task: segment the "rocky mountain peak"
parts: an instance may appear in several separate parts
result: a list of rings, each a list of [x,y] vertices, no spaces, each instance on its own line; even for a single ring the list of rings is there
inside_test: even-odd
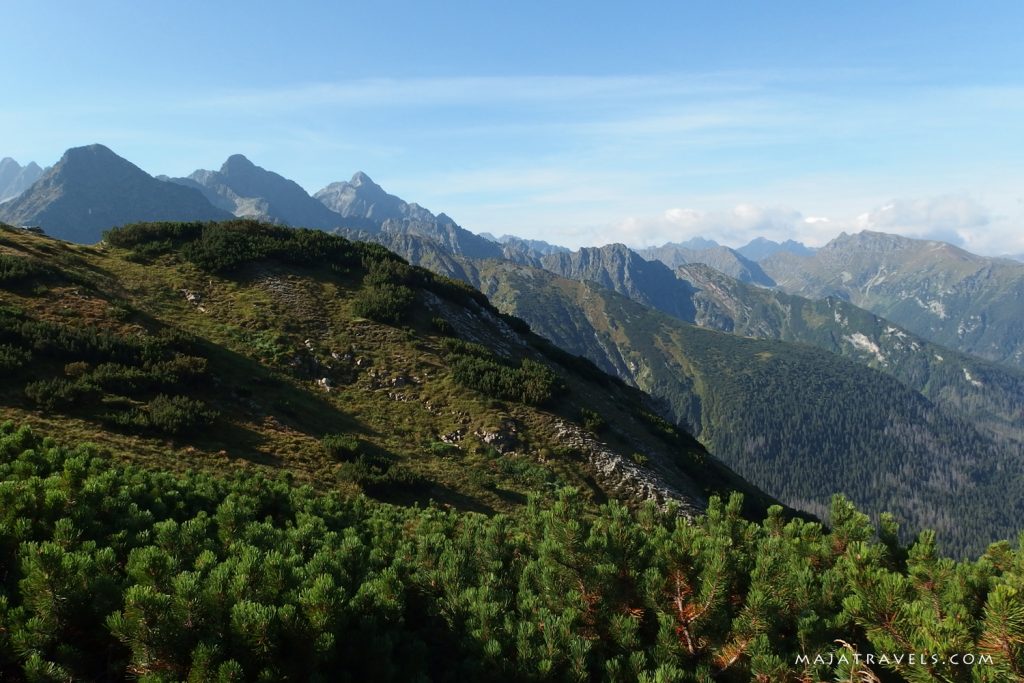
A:
[[[0,203],[18,196],[30,187],[45,172],[34,162],[30,162],[23,168],[14,158],[6,157],[0,160]]]
[[[47,171],[23,193],[0,206],[0,220],[14,225],[36,225],[45,229],[50,236],[81,243],[92,243],[99,240],[104,229],[133,222],[168,220],[223,220],[231,215],[215,208],[198,191],[158,180],[100,143],[67,150],[58,163]]]
[[[229,175],[241,172],[249,172],[257,169],[258,167],[242,154],[233,154],[225,161],[220,170],[221,174]]]
[[[349,184],[357,188],[364,187],[380,188],[364,171],[357,171],[352,177]]]

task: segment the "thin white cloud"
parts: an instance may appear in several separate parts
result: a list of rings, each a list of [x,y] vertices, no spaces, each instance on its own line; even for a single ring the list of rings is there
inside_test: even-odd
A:
[[[624,241],[634,246],[641,247],[683,241],[695,237],[704,237],[714,239],[722,244],[740,246],[759,236],[780,240],[792,238],[821,241],[815,238],[824,222],[820,216],[808,221],[798,210],[783,206],[758,206],[744,202],[727,211],[702,211],[690,208],[670,208],[660,216],[651,218],[630,217],[611,227],[601,238],[611,241]]]
[[[586,77],[570,76],[411,78],[404,79],[384,78],[306,84],[294,87],[239,90],[196,98],[183,102],[187,107],[204,109],[267,107],[274,110],[340,106],[364,108],[386,105],[408,107],[494,104],[505,102],[577,102],[596,99],[690,97],[710,94],[748,91],[757,86],[741,82],[717,81],[708,74],[685,77],[633,76]]]
[[[991,212],[974,199],[965,195],[944,195],[936,197],[921,199],[894,199],[884,205],[857,217],[853,226],[863,229],[894,233],[915,237],[940,240],[958,244],[963,242],[968,234],[989,225],[992,221]]]

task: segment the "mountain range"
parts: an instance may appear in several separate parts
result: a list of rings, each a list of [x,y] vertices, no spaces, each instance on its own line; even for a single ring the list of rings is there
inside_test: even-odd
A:
[[[468,259],[422,236],[382,232],[467,267],[495,299],[528,311],[552,339],[569,323],[580,325],[573,339],[620,349],[639,383],[661,364],[691,382],[688,414],[717,429],[704,438],[725,449],[742,446],[748,473],[813,504],[823,490],[873,491],[910,524],[933,523],[944,535],[922,532],[907,546],[891,514],[872,521],[840,495],[830,503],[828,526],[783,506],[726,467],[689,435],[663,418],[665,405],[538,335],[469,286],[411,266],[381,246],[237,217],[222,222],[147,222],[111,229],[97,245],[78,245],[0,225],[0,371],[0,668],[6,680],[581,680],[673,681],[832,680],[1020,680],[1021,551],[1004,540],[963,562],[946,559],[1020,527],[1020,459],[1004,459],[972,428],[886,375],[812,347],[751,339],[695,327],[599,286],[510,261]],[[908,644],[921,651],[984,654],[976,667],[907,665],[886,656]],[[824,438],[820,454],[793,462],[802,440]],[[849,666],[849,651],[876,665]]]
[[[638,253],[646,259],[659,261],[673,269],[686,264],[704,264],[737,280],[767,287],[774,286],[774,281],[766,274],[758,263],[743,255],[740,251],[719,245],[697,248],[689,247],[678,244],[669,243],[660,247],[655,247],[639,250]]]
[[[341,222],[338,215],[311,197],[296,183],[254,164],[241,154],[229,156],[218,171],[198,170],[186,178],[169,178],[170,182],[199,190],[210,203],[238,217],[246,217],[288,225],[327,229],[338,227]]]
[[[13,199],[29,188],[45,171],[33,161],[23,167],[11,157],[0,158],[0,203]]]
[[[791,239],[787,239],[780,243],[763,237],[757,237],[744,246],[737,248],[738,253],[753,261],[760,261],[777,253],[791,253],[801,256],[807,256],[813,254],[815,250],[801,243]]]
[[[122,224],[143,220],[221,220],[233,217],[231,213],[214,207],[198,190],[160,181],[156,179],[102,145],[94,145],[69,149],[59,161],[18,197],[0,206],[0,221],[13,225],[42,227],[50,235],[73,242],[93,243],[99,240],[103,230]]]
[[[465,509],[489,512],[518,508],[530,492],[549,484],[577,486],[594,500],[674,502],[685,515],[697,514],[712,494],[745,491],[750,510],[762,513],[775,501],[734,474],[690,436],[660,419],[651,398],[529,332],[521,320],[500,313],[478,292],[410,266],[382,248],[319,232],[236,219],[217,223],[145,223],[112,230],[101,245],[82,247],[0,225],[0,360],[5,373],[0,402],[5,419],[68,427],[133,462],[145,462],[171,438],[176,460],[201,469],[220,468],[224,452],[263,472],[284,468],[301,481],[400,502],[432,499]],[[327,449],[321,439],[340,432],[352,435]]]
[[[988,359],[1024,368],[1024,264],[1012,260],[979,256],[944,242],[915,239],[875,232],[864,231],[853,235],[842,234],[811,255],[778,253],[762,261],[761,265],[782,290],[812,298],[838,297],[886,318],[931,341]]]
[[[1017,468],[1024,439],[1024,376],[1020,371],[1020,263],[975,256],[946,245],[871,233],[840,237],[819,251],[797,243],[756,240],[736,251],[703,239],[636,252],[620,244],[571,251],[545,242],[472,234],[447,217],[389,194],[362,172],[310,195],[293,182],[234,155],[217,171],[197,171],[187,178],[155,179],[100,145],[71,150],[21,197],[0,207],[0,220],[17,225],[39,225],[55,237],[94,243],[106,227],[143,220],[218,220],[243,216],[295,227],[305,224],[360,240],[378,242],[415,264],[468,283],[490,296],[501,311],[519,316],[560,347],[583,356],[659,400],[663,414],[694,432],[716,455],[771,494],[796,507],[822,514],[829,494],[840,487],[871,511],[896,510],[916,528],[929,525],[943,529],[956,550],[975,549],[1020,524],[1016,508],[998,509],[993,472],[1011,491],[1021,485]],[[841,485],[835,481],[837,463],[856,461],[857,476]],[[902,476],[925,482],[917,492],[899,483]]]

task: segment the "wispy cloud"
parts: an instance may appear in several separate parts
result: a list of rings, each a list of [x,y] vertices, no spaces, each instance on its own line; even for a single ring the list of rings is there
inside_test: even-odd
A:
[[[648,76],[528,76],[510,77],[481,77],[370,79],[325,83],[314,83],[278,88],[243,89],[189,99],[181,103],[191,108],[268,108],[276,110],[315,107],[361,107],[396,106],[401,108],[508,103],[547,103],[628,97],[633,98],[659,98],[745,92],[755,89],[757,85],[734,82],[718,82],[709,76],[670,77]]]

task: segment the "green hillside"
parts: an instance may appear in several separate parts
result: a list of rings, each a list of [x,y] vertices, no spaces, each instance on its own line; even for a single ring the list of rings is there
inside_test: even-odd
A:
[[[666,426],[643,395],[527,332],[523,322],[501,315],[475,290],[409,266],[384,249],[324,234],[238,221],[220,224],[148,224],[116,230],[97,248],[71,245],[10,228],[0,233],[0,351],[7,379],[0,394],[3,415],[78,440],[90,440],[134,461],[171,468],[286,470],[299,482],[401,502],[433,500],[482,512],[520,507],[530,491],[569,484],[588,490],[593,499],[674,499],[691,510],[701,509],[708,494],[745,487],[762,511],[768,501],[725,469],[689,436]]]
[[[1024,474],[1019,441],[997,441],[956,412],[945,410],[889,375],[807,345],[746,338],[694,327],[597,286],[561,278],[541,270],[492,261],[478,264],[481,287],[498,307],[525,319],[538,332],[571,352],[579,353],[664,401],[679,422],[688,426],[708,448],[743,476],[791,505],[823,515],[830,496],[839,490],[870,512],[892,511],[912,529],[939,528],[946,550],[976,552],[993,540],[1015,534],[1024,519]]]

